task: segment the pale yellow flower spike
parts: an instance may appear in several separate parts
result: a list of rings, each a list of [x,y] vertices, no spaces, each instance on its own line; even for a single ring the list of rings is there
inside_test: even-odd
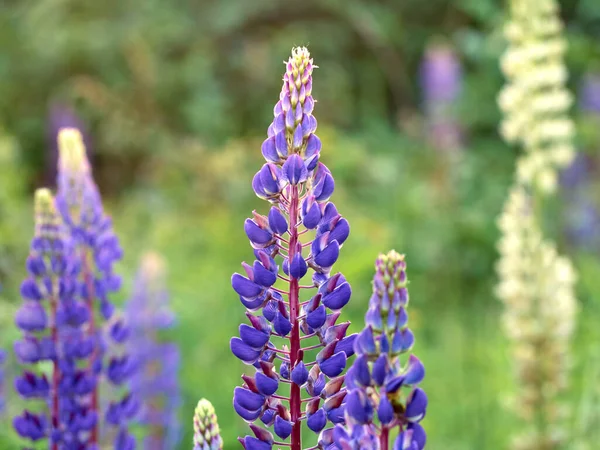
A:
[[[79,130],[74,128],[61,128],[58,134],[58,144],[60,156],[59,161],[62,170],[64,170],[68,173],[85,172],[89,171],[89,164],[87,160],[85,147],[84,145],[82,136]]]
[[[522,145],[526,153],[518,160],[517,177],[520,183],[532,186],[544,193],[555,192],[557,185],[557,171],[569,165],[574,157],[573,143],[574,125],[568,114],[573,98],[566,88],[567,72],[564,62],[566,42],[562,35],[562,27],[556,0],[511,0],[510,5],[510,18],[505,28],[508,47],[500,62],[507,81],[498,98],[499,105],[505,116],[499,129],[506,142]]]

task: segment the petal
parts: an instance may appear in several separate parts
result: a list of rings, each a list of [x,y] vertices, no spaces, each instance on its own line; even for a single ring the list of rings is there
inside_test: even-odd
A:
[[[318,433],[325,427],[327,420],[327,416],[324,410],[321,407],[317,412],[307,417],[307,425],[313,432]]]
[[[262,292],[263,288],[257,284],[237,273],[234,273],[231,279],[232,286],[235,291],[241,296],[248,298],[256,297]]]
[[[425,369],[423,365],[419,359],[412,354],[409,358],[408,364],[405,370],[404,378],[405,377],[404,383],[408,385],[412,385],[420,383],[424,379],[425,373]]]
[[[347,358],[345,352],[338,352],[331,357],[319,363],[319,367],[324,374],[329,377],[335,377],[341,374],[345,367]]]
[[[300,387],[305,384],[308,378],[309,373],[302,361],[300,361],[294,368],[291,373],[291,380]]]
[[[287,220],[280,210],[276,207],[272,207],[270,211],[268,216],[269,226],[276,234],[283,235],[287,231],[288,227]]]
[[[278,387],[278,380],[270,377],[261,372],[257,372],[255,377],[256,385],[261,394],[268,396],[273,395],[277,391]]]
[[[293,423],[289,421],[285,420],[278,415],[275,419],[274,428],[274,433],[282,439],[286,439],[290,436],[293,427]]]
[[[254,349],[242,341],[243,340],[234,336],[230,341],[230,348],[233,354],[241,360],[247,364],[253,364],[257,360],[260,355],[260,351],[255,349]]]
[[[261,350],[266,344],[269,340],[270,335],[269,334],[250,326],[246,324],[241,324],[239,328],[240,336],[243,342],[250,347],[257,350]]]
[[[331,292],[323,296],[322,301],[325,306],[332,310],[339,310],[345,306],[349,302],[351,295],[351,288],[349,283],[345,282],[338,286]]]
[[[259,244],[267,244],[273,240],[272,234],[267,230],[260,228],[255,222],[250,219],[246,219],[244,225],[244,229],[249,239],[252,243]]]

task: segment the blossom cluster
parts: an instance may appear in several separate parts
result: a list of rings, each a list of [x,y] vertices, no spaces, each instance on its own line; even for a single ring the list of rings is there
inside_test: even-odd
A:
[[[422,450],[425,446],[426,434],[419,422],[424,418],[428,401],[425,392],[417,386],[425,377],[424,365],[412,353],[404,365],[400,356],[410,351],[414,343],[414,335],[408,327],[407,309],[409,300],[407,286],[405,257],[392,250],[388,253],[380,255],[376,262],[376,271],[373,282],[373,292],[365,318],[366,326],[356,339],[354,345],[357,357],[347,375],[347,394],[345,408],[345,425],[339,425],[322,433],[320,442],[325,448],[342,450],[387,449],[391,435],[397,434],[393,449],[402,450]],[[399,433],[391,433],[396,428]]]
[[[525,450],[556,448],[562,439],[561,428],[564,419],[559,396],[566,386],[569,369],[569,354],[570,342],[574,329],[577,306],[574,294],[575,272],[569,260],[559,255],[553,243],[544,239],[532,209],[532,199],[523,188],[514,188],[510,193],[509,198],[498,224],[503,235],[499,243],[500,258],[497,268],[500,279],[496,294],[505,303],[504,324],[505,332],[514,345],[513,358],[519,381],[518,404],[515,410],[526,423],[538,424],[515,439],[515,448]]]
[[[165,272],[165,263],[159,254],[149,252],[143,256],[136,278],[132,295],[125,308],[125,318],[130,333],[127,343],[128,352],[136,354],[137,367],[129,383],[133,395],[140,400],[141,406],[138,419],[146,428],[147,433],[142,447],[147,450],[168,450],[176,447],[180,437],[180,426],[177,415],[177,411],[181,402],[179,389],[178,376],[180,361],[180,353],[177,345],[161,339],[160,332],[175,326],[175,317],[169,306],[169,296],[166,289]]]
[[[521,144],[527,153],[518,161],[517,176],[519,182],[533,185],[542,192],[553,192],[557,185],[557,170],[568,166],[575,156],[572,141],[575,126],[567,113],[574,99],[566,88],[567,72],[564,62],[566,43],[561,33],[563,26],[559,16],[558,6],[556,0],[511,0],[510,5],[510,19],[505,28],[505,33],[509,46],[501,61],[502,69],[507,79],[507,83],[499,96],[499,104],[504,114],[500,132],[507,141]]]
[[[255,261],[251,264],[243,264],[245,275],[235,273],[232,278],[232,285],[246,311],[249,324],[240,325],[240,337],[234,337],[230,344],[232,352],[245,363],[255,367],[255,374],[242,376],[244,384],[234,390],[234,408],[243,419],[249,422],[254,435],[239,438],[246,450],[269,449],[276,445],[290,446],[294,450],[301,449],[301,422],[316,434],[324,429],[328,421],[335,423],[343,421],[343,402],[346,394],[343,373],[348,358],[353,355],[354,335],[347,336],[348,322],[338,323],[342,308],[350,301],[351,289],[342,273],[332,273],[332,269],[349,234],[349,225],[329,200],[334,190],[334,180],[328,168],[320,161],[321,142],[315,134],[317,123],[313,115],[315,101],[312,96],[312,73],[315,66],[306,48],[296,48],[287,62],[280,97],[274,109],[274,118],[262,147],[262,154],[267,161],[254,177],[252,184],[255,193],[272,204],[267,216],[255,212],[243,225],[254,251]],[[271,432],[255,424],[259,419],[283,441],[276,441]],[[277,341],[286,340],[285,344],[278,346]]]
[[[113,435],[113,447],[119,450],[132,450],[135,446],[135,438],[127,432],[127,420],[133,417],[139,404],[128,392],[117,401],[110,402],[104,415],[100,410],[99,386],[105,380],[122,388],[135,369],[134,359],[120,350],[129,333],[122,321],[114,316],[114,307],[108,296],[120,288],[120,278],[114,273],[113,266],[123,255],[108,216],[104,213],[98,189],[93,180],[80,133],[75,129],[61,129],[59,135],[58,190],[55,199],[47,188],[38,190],[35,197],[36,229],[27,263],[28,276],[21,286],[23,304],[15,316],[16,325],[23,331],[23,337],[14,346],[15,353],[22,364],[33,366],[14,382],[16,390],[23,398],[44,400],[48,405],[47,412],[35,413],[26,411],[12,421],[18,434],[33,441],[48,439],[52,449],[97,449],[103,436]],[[101,437],[100,426],[103,422],[118,428],[116,432],[105,432]]]

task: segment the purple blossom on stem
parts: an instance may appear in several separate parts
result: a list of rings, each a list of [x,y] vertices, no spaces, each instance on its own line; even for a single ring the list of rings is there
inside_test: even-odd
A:
[[[307,48],[296,48],[287,62],[280,99],[274,107],[274,118],[262,147],[262,153],[267,161],[254,177],[252,186],[258,196],[269,201],[272,206],[267,216],[254,212],[253,217],[246,220],[244,228],[254,250],[255,261],[251,264],[243,264],[245,275],[235,273],[232,278],[232,285],[245,309],[250,324],[242,324],[239,329],[240,337],[231,338],[230,347],[235,356],[256,369],[254,375],[243,375],[244,385],[234,390],[234,410],[250,424],[253,435],[238,438],[246,450],[270,449],[275,445],[288,446],[293,450],[300,450],[302,421],[315,433],[319,433],[329,421],[335,423],[344,419],[340,412],[345,395],[343,372],[348,358],[354,354],[352,344],[356,335],[345,336],[350,322],[337,323],[342,309],[350,300],[351,292],[349,284],[341,273],[331,274],[332,265],[337,261],[341,247],[349,234],[349,225],[329,200],[334,190],[334,180],[326,166],[319,161],[321,142],[315,134],[317,123],[312,113],[315,102],[312,96],[312,73],[314,66]],[[267,427],[271,428],[281,441],[276,441],[272,433],[254,423],[259,419]],[[317,290],[312,296],[306,295],[312,288]],[[286,344],[276,346],[280,340],[288,340]]]
[[[97,412],[91,407],[89,398],[96,386],[96,379],[83,367],[94,349],[93,341],[83,332],[89,321],[89,314],[85,306],[78,298],[78,286],[77,279],[80,269],[80,263],[71,240],[62,223],[56,210],[54,199],[48,189],[38,189],[35,195],[35,216],[36,228],[26,265],[29,276],[21,284],[22,305],[15,314],[15,322],[23,333],[23,338],[15,343],[14,350],[19,363],[32,365],[32,369],[24,371],[15,381],[15,389],[24,399],[41,399],[48,405],[47,412],[33,413],[26,410],[23,414],[14,418],[13,425],[18,434],[33,441],[49,438],[51,450],[62,448],[87,448],[88,438],[97,421]],[[51,371],[45,371],[37,364],[44,361],[51,362]]]
[[[412,354],[403,365],[400,356],[410,351],[414,343],[414,337],[407,325],[408,291],[404,256],[392,251],[385,255],[380,255],[376,263],[376,271],[373,282],[373,292],[365,318],[366,327],[355,340],[354,347],[357,356],[347,375],[347,393],[345,405],[345,425],[338,424],[334,429],[324,430],[319,441],[329,449],[349,450],[374,449],[388,450],[391,431],[397,428],[399,433],[393,446],[394,450],[420,450],[424,448],[426,439],[425,431],[419,423],[426,414],[427,397],[423,390],[416,386],[423,380],[425,373],[423,364]]]
[[[90,318],[85,328],[85,335],[94,343],[87,368],[88,374],[96,380],[95,387],[91,393],[91,408],[96,414],[100,408],[98,388],[98,378],[104,376],[113,386],[125,388],[135,368],[135,355],[129,355],[122,350],[127,336],[124,325],[120,319],[113,317],[114,307],[108,296],[120,289],[121,279],[114,272],[113,266],[122,256],[122,251],[112,227],[112,221],[104,212],[99,191],[93,179],[80,131],[73,128],[63,128],[58,133],[59,150],[57,207],[75,246],[75,250],[82,264],[79,274],[80,292]],[[129,450],[135,448],[135,438],[127,432],[127,421],[132,419],[137,410],[138,401],[126,392],[121,399],[110,403],[104,417],[106,423],[119,428],[114,439],[114,449]],[[91,431],[89,445],[94,446],[99,444],[99,432],[97,423]],[[107,350],[111,350],[113,354],[107,356]]]
[[[180,439],[180,426],[177,415],[177,410],[180,404],[180,393],[178,381],[178,373],[180,361],[179,347],[175,343],[161,341],[159,334],[163,330],[170,328],[175,324],[175,317],[169,306],[169,300],[165,279],[165,263],[159,255],[154,253],[148,253],[143,256],[135,281],[133,293],[125,309],[125,316],[130,334],[127,343],[130,353],[136,352],[138,367],[130,382],[131,391],[142,402],[139,421],[147,427],[147,435],[144,440],[143,448],[147,450],[168,450],[176,447]]]

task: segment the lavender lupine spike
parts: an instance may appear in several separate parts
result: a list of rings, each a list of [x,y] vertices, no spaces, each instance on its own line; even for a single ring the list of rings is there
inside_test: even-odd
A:
[[[6,361],[6,352],[0,348],[0,416],[4,411],[6,402],[5,395],[4,384],[5,378],[4,369],[4,365]]]
[[[424,448],[426,439],[425,431],[419,423],[426,414],[427,397],[424,391],[416,386],[423,380],[425,373],[423,364],[411,353],[405,366],[400,362],[400,355],[410,351],[414,343],[414,337],[408,326],[408,296],[405,257],[392,250],[388,254],[379,256],[376,263],[376,271],[373,282],[373,292],[365,318],[366,327],[359,335],[354,344],[357,357],[347,375],[348,391],[345,408],[346,423],[324,431],[319,440],[328,448],[343,450],[379,449],[388,450],[391,431],[398,428],[398,435],[393,446],[394,450],[420,450]]]
[[[103,375],[115,386],[125,387],[135,368],[134,356],[125,354],[117,345],[124,343],[128,333],[122,321],[113,317],[114,307],[108,296],[120,288],[121,280],[114,272],[113,265],[122,258],[122,250],[112,228],[112,221],[104,212],[99,192],[92,176],[91,169],[80,132],[72,127],[59,130],[58,139],[59,149],[57,207],[72,239],[81,262],[80,280],[82,288],[80,294],[83,298],[90,318],[85,334],[93,340],[94,346],[88,367],[89,374],[97,379]],[[126,393],[120,401],[110,403],[105,415],[105,423],[120,427],[114,440],[114,449],[127,450],[134,448],[136,439],[128,433],[126,423],[136,414],[138,403],[135,398]],[[97,413],[100,406],[97,386],[91,394],[91,409]],[[99,432],[97,424],[91,431],[89,445],[93,446],[99,444]],[[107,350],[120,351],[120,355],[106,357]],[[108,334],[108,344],[103,334]]]
[[[420,69],[420,78],[423,95],[423,107],[427,122],[427,135],[434,147],[441,150],[454,151],[461,147],[462,143],[461,128],[451,113],[462,89],[462,80],[463,76],[461,63],[455,51],[447,44],[435,43],[427,47]]]
[[[193,421],[194,429],[194,445],[193,450],[223,450],[223,442],[220,433],[217,417],[213,406],[210,401],[201,398],[196,407]]]
[[[49,374],[40,369],[23,372],[15,381],[15,389],[23,398],[44,400],[48,405],[48,412],[39,414],[26,411],[12,422],[19,435],[34,441],[49,439],[51,449],[68,448],[87,448],[88,436],[97,421],[96,412],[90,407],[89,396],[96,386],[96,379],[88,372],[81,369],[93,350],[93,341],[82,332],[89,319],[88,311],[77,297],[77,278],[80,268],[80,263],[55,207],[54,199],[48,189],[38,189],[35,195],[36,229],[27,263],[28,278],[21,284],[21,294],[24,301],[15,317],[16,324],[23,332],[23,338],[15,343],[14,351],[21,364],[36,364],[45,361],[52,362]]]
[[[147,435],[144,440],[143,448],[147,450],[168,450],[177,447],[180,437],[180,426],[177,416],[177,411],[180,401],[178,378],[180,355],[178,346],[174,343],[161,341],[159,335],[160,331],[170,328],[175,324],[175,317],[169,306],[169,297],[166,289],[164,260],[158,254],[150,252],[143,256],[135,282],[133,294],[125,309],[125,315],[130,334],[127,343],[129,350],[137,355],[138,367],[130,382],[132,392],[142,403],[139,419],[147,428]]]
[[[237,413],[249,423],[254,435],[238,439],[247,450],[269,449],[276,445],[289,446],[293,450],[301,450],[301,422],[305,421],[309,429],[318,434],[325,426],[327,421],[338,422],[344,419],[340,409],[346,393],[343,387],[346,359],[353,355],[354,336],[345,336],[350,322],[336,324],[342,309],[350,300],[351,288],[342,273],[331,275],[331,268],[338,258],[340,249],[349,234],[349,225],[329,200],[334,190],[334,180],[326,166],[319,161],[321,142],[315,134],[317,123],[313,115],[312,79],[313,63],[307,48],[295,48],[287,62],[280,99],[274,107],[274,120],[268,129],[268,137],[262,145],[262,153],[267,162],[254,177],[252,184],[255,194],[273,204],[267,216],[254,212],[252,218],[246,220],[244,228],[253,248],[256,259],[252,265],[244,263],[245,276],[235,273],[232,278],[232,285],[246,309],[250,325],[241,324],[239,337],[232,338],[230,345],[232,352],[245,363],[256,368],[255,375],[243,375],[244,385],[234,390],[234,407]],[[300,302],[300,291],[317,290],[308,301]],[[270,432],[254,424],[259,419],[268,427],[282,440],[277,442]],[[289,344],[277,348],[274,337],[289,339]],[[309,269],[312,273],[312,281],[307,282],[308,276]],[[315,230],[314,238],[306,237]],[[317,343],[308,343],[309,337]]]

